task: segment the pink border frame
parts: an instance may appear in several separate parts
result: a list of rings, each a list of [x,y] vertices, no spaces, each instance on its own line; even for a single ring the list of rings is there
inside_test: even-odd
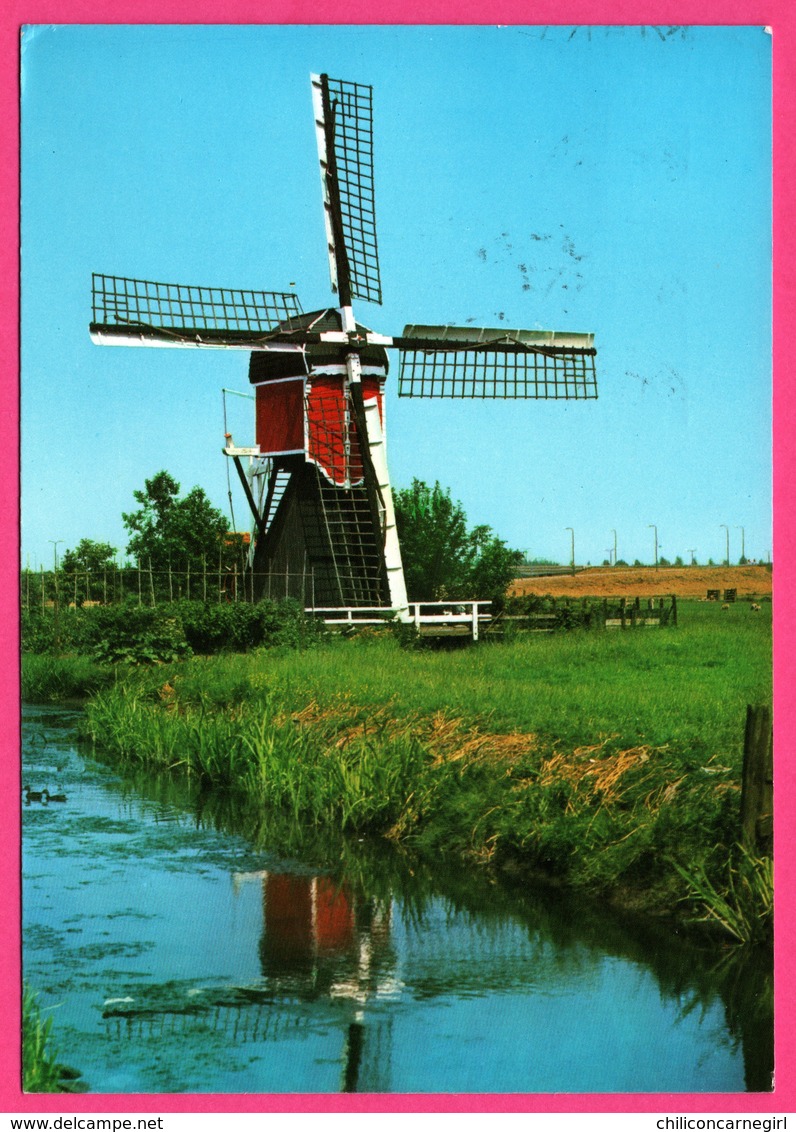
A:
[[[320,22],[317,4],[297,0],[173,0],[6,0],[0,26],[0,181],[3,205],[0,209],[0,369],[3,381],[0,396],[0,474],[6,486],[0,501],[5,537],[0,548],[6,583],[0,591],[9,639],[4,661],[3,705],[0,732],[7,770],[3,777],[0,817],[6,838],[0,869],[4,908],[0,973],[4,1025],[0,1029],[0,1112],[126,1113],[253,1112],[702,1112],[796,1113],[796,1089],[793,1081],[796,1028],[787,1005],[796,1003],[796,990],[789,945],[794,933],[794,886],[796,857],[788,838],[788,807],[795,797],[796,760],[788,760],[794,717],[794,693],[788,685],[787,664],[795,637],[790,555],[796,550],[796,523],[791,509],[796,463],[791,439],[796,433],[796,400],[788,387],[789,332],[796,327],[794,314],[796,239],[792,190],[796,180],[796,143],[793,134],[796,101],[795,0],[537,0],[532,4],[509,0],[426,0],[422,5],[390,0],[351,0],[325,4]],[[589,1094],[429,1095],[395,1094],[367,1096],[250,1094],[236,1095],[23,1095],[18,1087],[20,948],[19,932],[18,675],[18,354],[18,192],[18,76],[19,28],[24,24],[69,23],[234,23],[305,24],[321,22],[363,24],[611,24],[656,25],[689,24],[757,25],[773,27],[774,167],[774,370],[775,632],[775,720],[777,940],[776,955],[776,1088],[773,1094]]]

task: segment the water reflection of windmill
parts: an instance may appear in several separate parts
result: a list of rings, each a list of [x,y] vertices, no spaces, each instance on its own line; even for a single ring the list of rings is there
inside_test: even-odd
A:
[[[425,888],[383,898],[370,896],[371,887],[309,874],[233,873],[240,927],[213,936],[212,945],[229,974],[144,985],[135,978],[102,1008],[111,1058],[124,1060],[123,1040],[138,1040],[157,1062],[164,1038],[172,1037],[216,1065],[226,1064],[234,1045],[243,1063],[254,1067],[258,1091],[287,1091],[306,1081],[305,1091],[424,1091],[426,1062],[445,1066],[450,1091],[475,1091],[486,1080],[494,1086],[498,1069],[499,1091],[547,1091],[555,1079],[564,1090],[595,1082],[591,1072],[605,1054],[616,1063],[604,1079],[616,1081],[615,1073],[637,1074],[642,1063],[654,1083],[652,1049],[693,1049],[697,1057],[714,1057],[717,1039],[733,1052],[742,1041],[748,1089],[770,1088],[771,1016],[764,1002],[749,1010],[760,984],[731,967],[719,989],[709,960],[678,939],[667,926],[629,923],[552,891],[517,900],[514,892],[475,882],[470,891],[457,876],[447,897]],[[617,1044],[601,1045],[599,1038],[617,1025],[617,992],[623,986],[632,996],[634,1025],[618,1024]],[[571,1033],[595,1056],[572,1063]],[[185,930],[185,910],[176,906],[176,930]],[[503,1051],[484,1060],[477,1050]],[[418,1032],[434,1041],[421,1048]]]
[[[393,1019],[388,1005],[401,995],[401,985],[396,975],[397,961],[390,937],[392,900],[381,900],[327,876],[260,871],[232,874],[234,894],[253,884],[260,885],[262,914],[258,943],[260,978],[237,981],[176,981],[146,986],[134,984],[102,1003],[107,1035],[112,1041],[131,1039],[157,1042],[170,1036],[200,1034],[222,1047],[225,1040],[279,1049],[284,1043],[322,1041],[327,1051],[324,1059],[340,1063],[339,1091],[390,1091]]]
[[[400,336],[377,334],[355,320],[352,299],[382,303],[376,232],[372,132],[372,92],[369,86],[313,75],[312,92],[321,173],[331,285],[340,305],[304,315],[295,295],[159,283],[94,274],[92,340],[106,344],[242,349],[250,352],[249,377],[256,390],[256,445],[236,448],[229,437],[225,451],[235,464],[254,518],[255,538],[250,555],[253,597],[262,596],[272,576],[283,577],[282,592],[318,606],[388,607],[405,611],[407,599],[385,453],[384,385],[388,368],[387,348],[396,348],[400,355],[399,396],[505,399],[585,399],[597,397],[592,334],[540,330],[408,325]]]
[[[326,995],[346,1010],[346,1024],[341,1091],[389,1091],[391,1046],[389,1016],[364,1015],[367,1004],[397,997],[401,987],[395,975],[395,959],[390,944],[391,904],[358,894],[348,885],[328,877],[265,872],[261,875],[263,900],[263,931],[260,943],[261,970],[271,988],[281,994],[297,993],[303,997]]]

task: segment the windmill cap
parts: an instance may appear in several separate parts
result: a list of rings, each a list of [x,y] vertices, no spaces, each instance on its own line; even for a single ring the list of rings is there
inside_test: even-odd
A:
[[[253,351],[250,357],[249,379],[252,384],[298,376],[305,376],[308,371],[330,365],[343,365],[346,348],[326,343],[308,343],[304,353],[286,353],[275,351]],[[315,334],[332,331],[342,332],[342,323],[339,311],[335,307],[290,317],[279,324],[271,334],[277,336],[282,332],[292,334]],[[383,369],[386,376],[389,366],[387,351],[381,346],[369,345],[360,350],[360,365]],[[356,331],[364,336],[371,330],[357,322]]]

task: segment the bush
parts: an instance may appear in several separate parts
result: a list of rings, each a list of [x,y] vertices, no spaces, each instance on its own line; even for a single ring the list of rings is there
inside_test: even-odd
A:
[[[173,607],[182,624],[187,642],[194,652],[206,655],[224,651],[246,651],[252,648],[280,646],[304,648],[321,638],[325,630],[322,623],[306,615],[300,603],[292,600],[279,601],[265,600],[257,603],[210,604],[185,601],[178,603]]]
[[[181,622],[170,607],[149,607],[137,604],[133,598],[127,602],[86,612],[87,627],[86,638],[92,658],[102,663],[145,663],[168,662],[183,658],[191,653]]]
[[[253,648],[278,646],[304,648],[322,638],[326,632],[323,623],[306,615],[301,604],[295,601],[262,601],[256,604],[242,603],[216,604],[184,600],[153,607],[140,604],[133,596],[124,603],[85,609],[22,611],[22,639],[24,652],[47,656],[79,653],[101,663],[144,663],[169,662],[196,653],[207,655],[225,651],[246,651]]]
[[[42,655],[79,649],[84,643],[83,638],[85,627],[82,615],[74,610],[49,608],[44,610],[23,610],[21,617],[21,634],[22,646],[25,651]]]

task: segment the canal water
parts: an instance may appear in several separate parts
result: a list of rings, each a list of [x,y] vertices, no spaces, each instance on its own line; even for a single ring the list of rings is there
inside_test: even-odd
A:
[[[23,801],[23,972],[45,1013],[51,1013],[62,1059],[81,1071],[90,1091],[104,1093],[443,1092],[733,1092],[771,1088],[772,998],[769,965],[688,944],[670,929],[650,928],[517,881],[495,880],[463,866],[430,865],[365,841],[325,843],[316,830],[292,831],[235,808],[228,797],[204,797],[173,781],[122,778],[76,742],[77,712],[29,706],[23,712],[23,783],[64,795],[64,802]]]

